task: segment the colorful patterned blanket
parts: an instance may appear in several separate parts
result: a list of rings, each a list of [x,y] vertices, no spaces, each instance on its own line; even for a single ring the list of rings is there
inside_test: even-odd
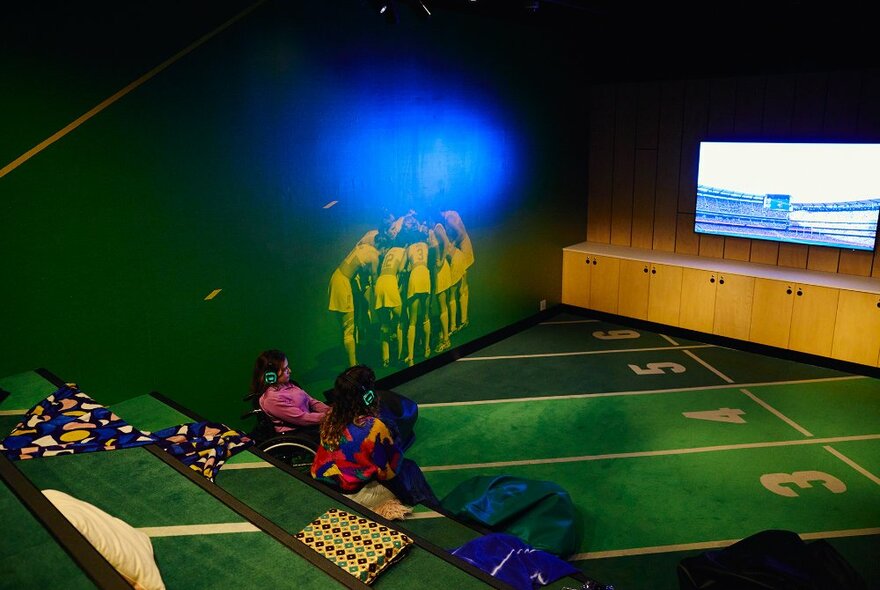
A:
[[[138,430],[72,384],[68,384],[54,392],[30,409],[7,437],[0,442],[0,452],[13,461],[61,455],[113,450],[155,444],[179,459],[186,465],[212,480],[225,462],[236,453],[254,444],[250,438],[220,423],[208,422],[196,422],[179,425],[152,433]]]

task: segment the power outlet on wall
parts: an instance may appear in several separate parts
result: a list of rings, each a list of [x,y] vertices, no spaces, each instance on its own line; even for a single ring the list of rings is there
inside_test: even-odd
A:
[[[546,303],[546,299],[542,299],[539,303],[539,310],[542,311],[546,310],[547,305]]]

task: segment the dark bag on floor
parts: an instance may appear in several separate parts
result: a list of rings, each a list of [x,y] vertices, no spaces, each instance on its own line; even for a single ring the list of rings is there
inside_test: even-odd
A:
[[[867,590],[867,584],[842,556],[827,541],[819,540],[805,544],[795,532],[780,530],[765,530],[748,537],[726,548],[708,551],[696,556],[682,559],[678,566],[679,588],[683,590],[711,589],[716,590],[826,590],[830,589]]]

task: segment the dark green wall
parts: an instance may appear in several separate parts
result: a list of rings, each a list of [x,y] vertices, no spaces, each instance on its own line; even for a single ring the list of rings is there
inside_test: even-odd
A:
[[[426,21],[402,5],[399,24],[388,27],[366,2],[283,2],[270,0],[0,178],[0,335],[0,376],[44,366],[106,404],[157,390],[209,418],[237,424],[254,357],[265,348],[279,347],[289,354],[295,378],[317,395],[346,364],[333,314],[327,311],[327,283],[334,268],[382,211],[453,209],[460,211],[474,243],[476,262],[469,272],[471,326],[452,341],[457,345],[536,313],[539,300],[559,301],[560,248],[586,235],[586,115],[582,71],[563,41],[523,25],[505,25],[473,15],[439,12]],[[152,3],[149,8],[95,2],[72,9],[41,2],[16,9],[6,23],[0,71],[5,88],[0,93],[0,168],[248,6],[231,2]],[[213,289],[223,289],[214,300],[203,300]]]

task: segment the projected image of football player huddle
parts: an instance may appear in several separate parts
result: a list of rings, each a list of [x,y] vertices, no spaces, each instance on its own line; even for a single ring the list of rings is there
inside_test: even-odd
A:
[[[452,335],[468,326],[468,270],[474,262],[474,252],[471,240],[459,214],[450,210],[440,212],[436,218],[422,218],[411,209],[405,216],[386,216],[379,228],[366,232],[332,273],[329,286],[329,309],[337,317],[349,367],[365,361],[360,357],[374,353],[377,345],[383,368],[398,364],[412,366],[418,357],[423,359],[450,349]]]

